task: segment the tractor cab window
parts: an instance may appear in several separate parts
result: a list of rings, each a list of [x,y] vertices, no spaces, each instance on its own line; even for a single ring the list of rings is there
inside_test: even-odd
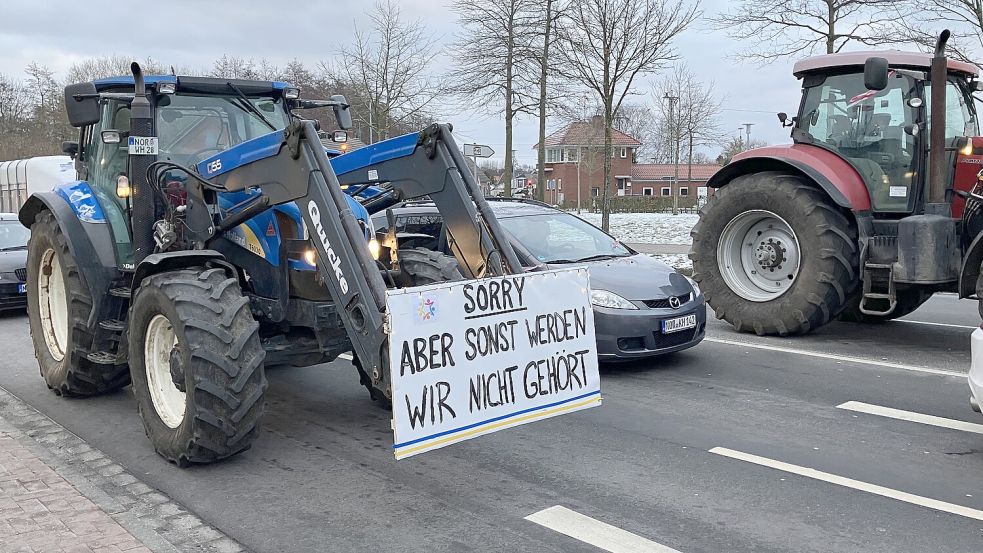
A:
[[[187,166],[191,166],[209,157],[240,143],[273,131],[270,124],[278,130],[287,127],[288,115],[280,100],[269,97],[249,97],[249,102],[262,117],[252,112],[238,96],[196,95],[177,95],[159,96],[157,102],[157,134],[159,138],[159,158]]]
[[[103,101],[101,105],[102,114],[99,122],[87,128],[84,135],[81,157],[86,169],[86,180],[101,207],[110,225],[119,266],[131,263],[132,253],[126,218],[124,201],[116,195],[116,182],[120,175],[127,175],[128,167],[128,150],[126,137],[130,129],[130,108],[127,102],[112,99]],[[103,143],[101,133],[104,129],[120,131],[121,139],[118,143]]]
[[[915,195],[916,138],[905,131],[905,127],[916,120],[915,109],[908,106],[908,100],[916,94],[916,82],[909,76],[892,71],[886,89],[879,91],[866,90],[862,74],[857,73],[829,76],[819,84],[805,88],[801,116],[798,120],[798,128],[810,136],[814,143],[837,153],[853,165],[861,175],[869,191],[874,209],[883,212],[911,212]]]
[[[947,145],[951,146],[957,138],[965,136],[978,136],[978,125],[973,107],[962,90],[956,82],[949,80],[946,87],[946,107],[945,134]],[[926,115],[931,124],[930,108],[932,91],[930,86],[925,86],[925,97]]]

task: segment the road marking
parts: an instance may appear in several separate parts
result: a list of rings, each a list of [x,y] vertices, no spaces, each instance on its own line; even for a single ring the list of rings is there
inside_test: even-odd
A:
[[[983,521],[983,511],[916,495],[820,471],[812,468],[804,467],[721,447],[713,447],[709,452],[719,455],[834,484],[936,510]]]
[[[966,329],[975,330],[978,326],[943,323],[924,321],[896,319],[893,321],[895,322],[913,324],[917,324],[953,328]]]
[[[983,424],[979,424],[903,410],[854,401],[849,401],[837,406],[837,408],[858,412],[923,424],[959,430],[972,433],[983,434]]]
[[[353,360],[353,358],[352,354],[348,353],[343,353],[338,355],[338,358],[349,360]]]
[[[612,553],[680,553],[676,550],[655,542],[564,507],[557,505],[526,516],[525,519],[565,535]]]
[[[706,337],[704,341],[729,345],[745,347],[813,357],[860,364],[870,365],[938,375],[956,377],[964,379],[967,377],[966,373],[941,369],[937,369],[861,358],[776,346],[765,345],[748,342]]]

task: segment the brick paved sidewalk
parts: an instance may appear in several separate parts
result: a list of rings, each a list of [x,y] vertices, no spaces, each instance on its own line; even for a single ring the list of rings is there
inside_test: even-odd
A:
[[[27,552],[101,552],[174,553],[178,552],[231,553],[243,551],[242,546],[166,497],[141,482],[99,451],[89,446],[78,437],[0,387],[0,553]]]

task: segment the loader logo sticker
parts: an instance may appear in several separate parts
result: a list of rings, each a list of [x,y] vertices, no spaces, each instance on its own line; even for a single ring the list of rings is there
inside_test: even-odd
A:
[[[387,310],[389,314],[389,369],[392,388],[394,451],[397,460],[502,429],[601,405],[596,347],[588,274],[583,267],[392,290],[387,290]]]
[[[419,305],[417,309],[417,318],[418,322],[427,322],[436,319],[437,315],[437,309],[436,300],[431,297],[421,295],[419,298]]]
[[[349,290],[347,280],[341,268],[341,260],[337,255],[331,246],[327,238],[320,215],[318,207],[314,201],[310,201],[308,207],[315,231],[321,243],[327,254],[329,267],[333,270],[340,289],[343,294],[347,294]]]

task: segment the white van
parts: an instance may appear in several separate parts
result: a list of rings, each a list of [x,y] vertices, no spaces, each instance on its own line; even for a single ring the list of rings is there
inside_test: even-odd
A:
[[[75,180],[77,176],[73,160],[67,156],[44,156],[25,159],[0,162],[0,212],[16,213],[31,193],[49,191],[57,185]]]

